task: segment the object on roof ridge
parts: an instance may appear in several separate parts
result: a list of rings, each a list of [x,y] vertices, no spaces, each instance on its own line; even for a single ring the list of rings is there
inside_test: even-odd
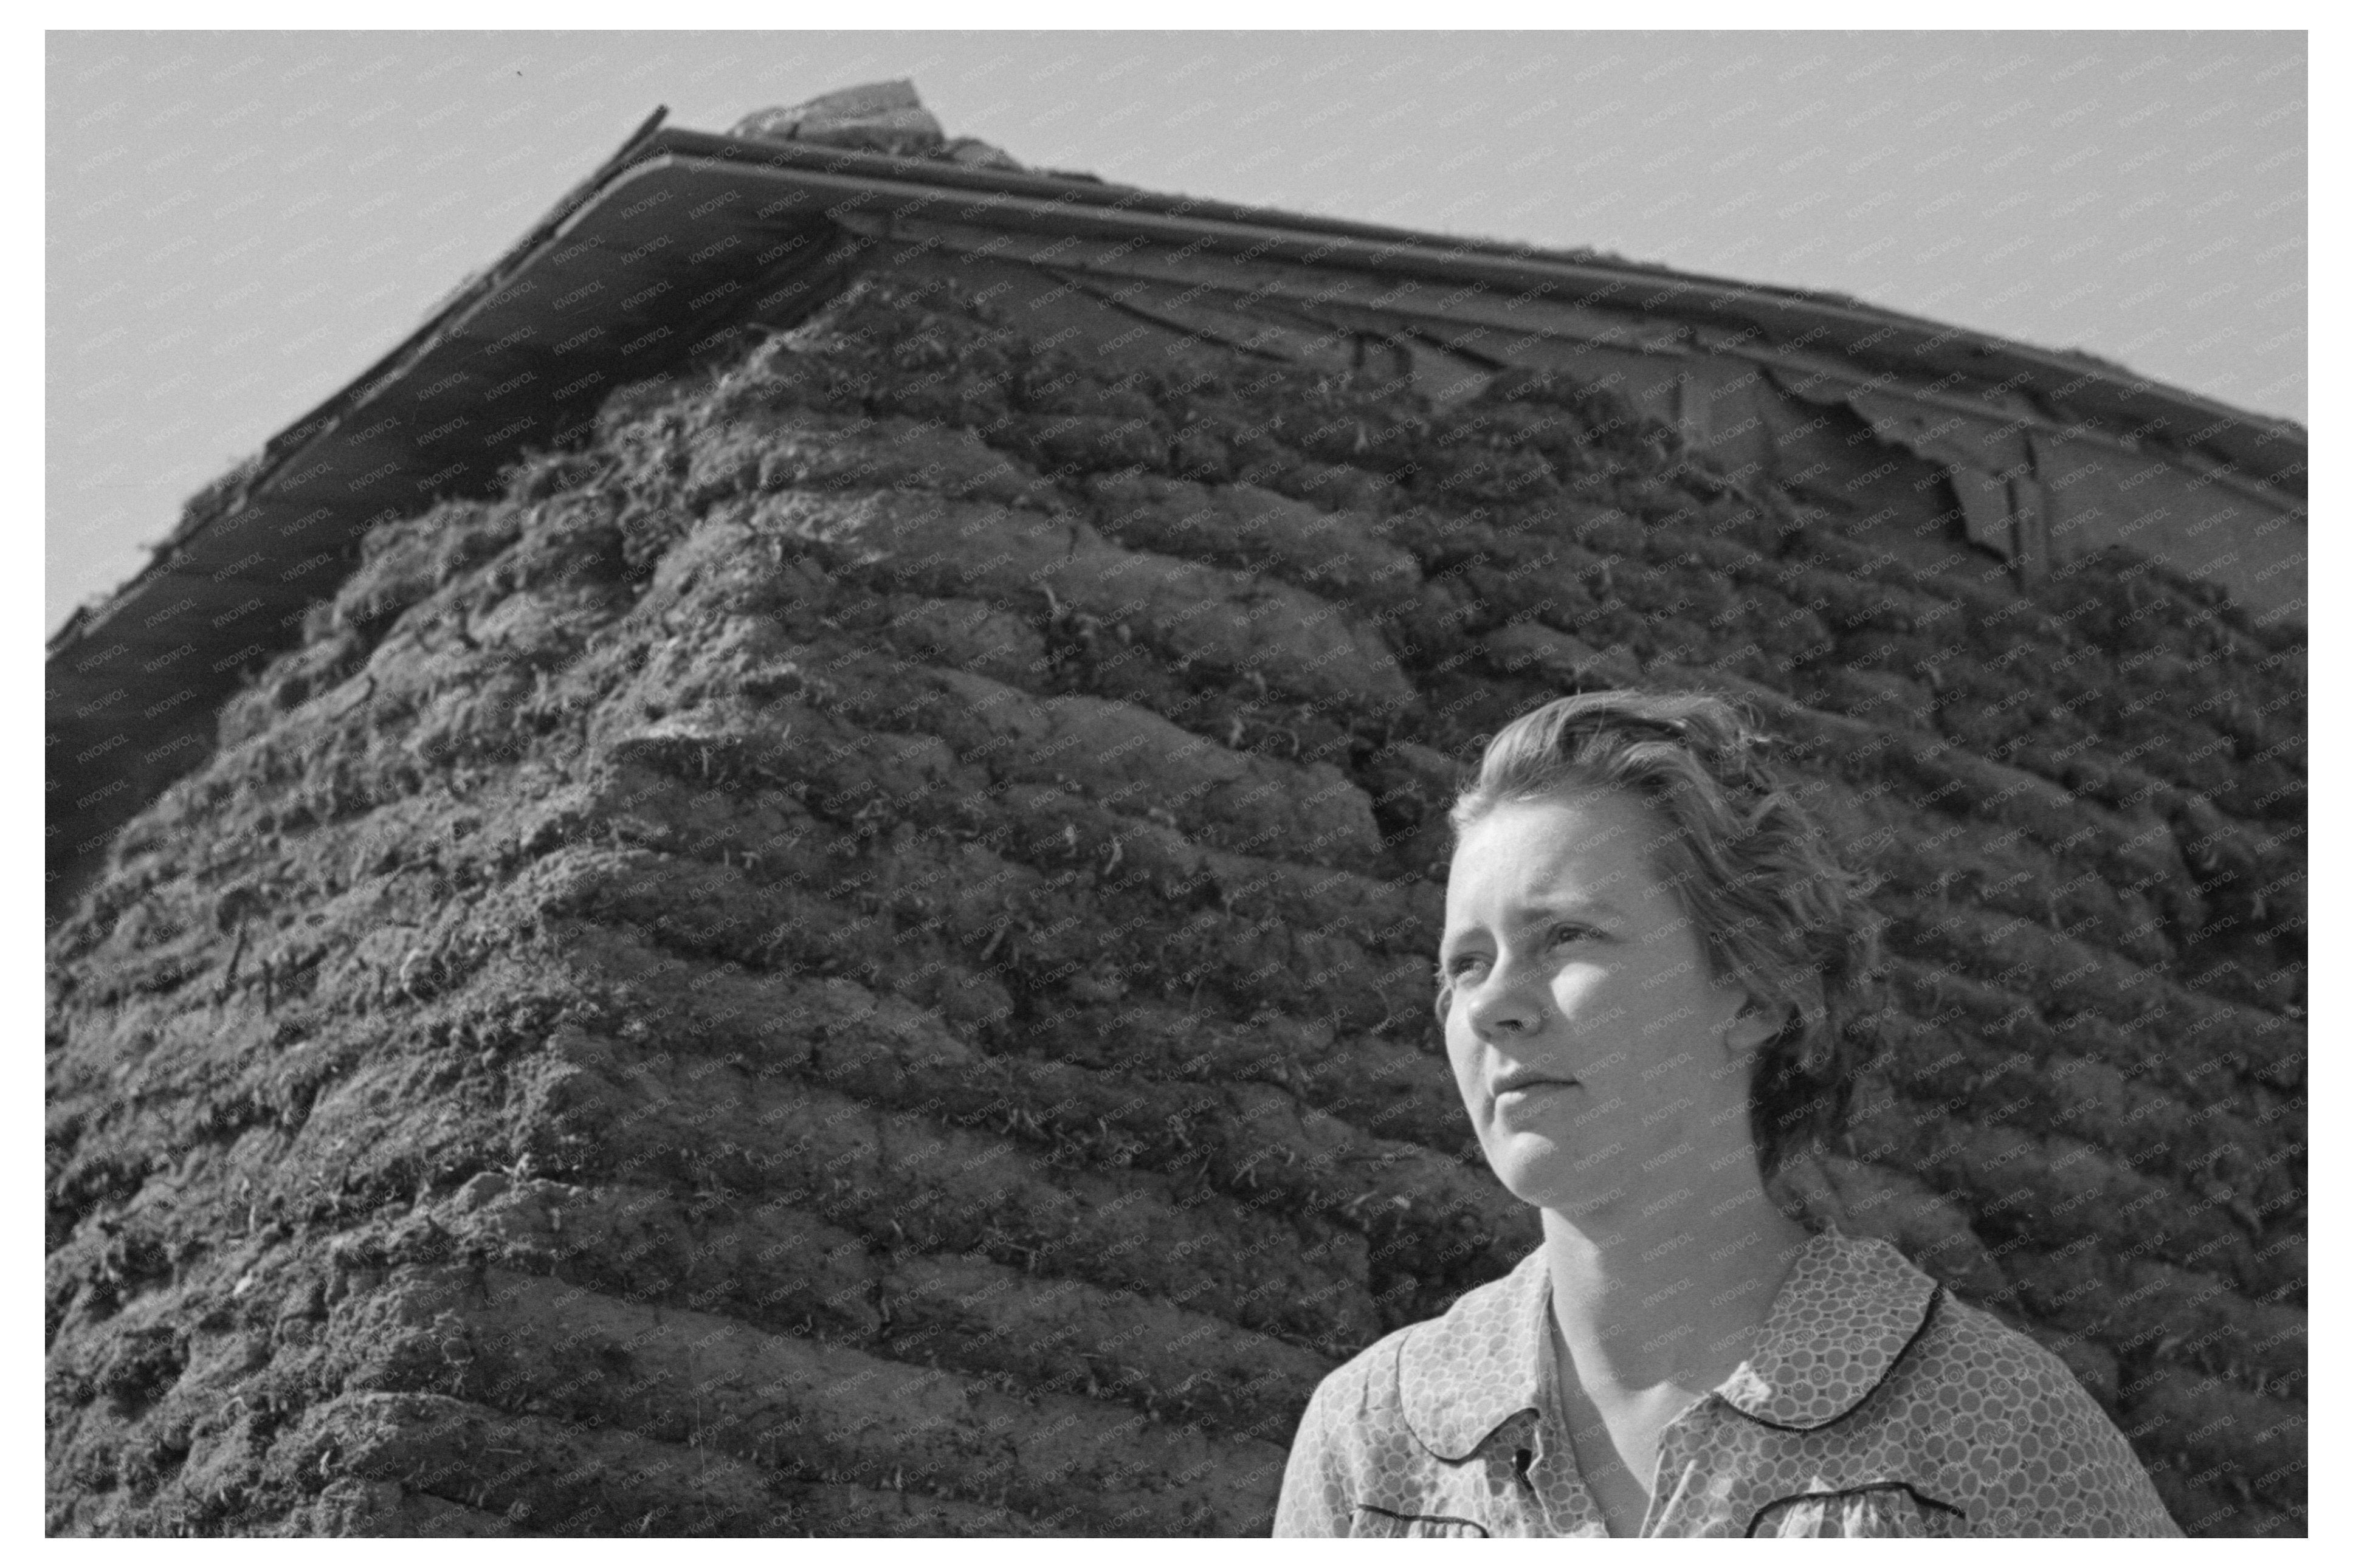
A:
[[[941,155],[950,161],[968,165],[1021,172],[1025,167],[1001,149],[978,138],[958,137],[948,142]]]
[[[897,156],[941,159],[968,165],[1018,170],[1023,166],[1001,150],[973,137],[948,138],[939,121],[923,106],[912,80],[901,79],[852,87],[827,93],[797,105],[759,110],[736,122],[729,133],[739,137],[802,142],[879,152]]]
[[[797,105],[754,111],[733,127],[730,134],[775,140],[796,140],[865,149],[905,156],[923,156],[940,153],[947,140],[942,124],[921,103],[912,81],[903,79],[861,85],[829,92]]]

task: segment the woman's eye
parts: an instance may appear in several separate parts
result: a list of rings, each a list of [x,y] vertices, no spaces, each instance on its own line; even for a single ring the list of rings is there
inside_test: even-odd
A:
[[[1598,934],[1591,927],[1572,923],[1565,923],[1553,928],[1552,939],[1556,943],[1578,940]]]
[[[1458,977],[1464,973],[1469,967],[1484,962],[1483,956],[1476,954],[1459,954],[1446,963],[1444,973],[1451,977]]]

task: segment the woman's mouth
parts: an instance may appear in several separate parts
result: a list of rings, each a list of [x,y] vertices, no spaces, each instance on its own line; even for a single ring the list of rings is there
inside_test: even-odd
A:
[[[1572,1080],[1530,1079],[1521,1081],[1498,1090],[1493,1098],[1493,1109],[1498,1115],[1506,1115],[1536,1106],[1560,1090],[1574,1087]]]

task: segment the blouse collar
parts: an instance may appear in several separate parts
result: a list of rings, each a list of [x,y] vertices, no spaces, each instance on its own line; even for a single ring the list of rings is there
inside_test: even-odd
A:
[[[1774,1300],[1754,1354],[1713,1392],[1734,1409],[1763,1425],[1808,1431],[1846,1415],[1877,1387],[1925,1325],[1937,1286],[1883,1240],[1847,1237],[1831,1229],[1809,1240]],[[1398,1368],[1403,1413],[1418,1438],[1439,1458],[1457,1461],[1472,1455],[1504,1421],[1523,1411],[1542,1408],[1551,1289],[1541,1246],[1493,1289],[1472,1291],[1444,1316],[1409,1330],[1400,1348]]]

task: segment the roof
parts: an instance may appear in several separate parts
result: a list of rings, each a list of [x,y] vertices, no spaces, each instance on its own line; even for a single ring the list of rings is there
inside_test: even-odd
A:
[[[984,257],[1013,243],[1034,263],[1184,283],[1208,268],[1277,294],[1316,278],[1309,301],[1325,313],[1370,312],[1428,348],[1482,363],[1480,339],[1531,323],[1595,342],[1736,356],[1761,365],[1795,395],[1862,408],[1885,438],[1929,451],[1936,435],[1869,405],[1876,391],[1900,386],[1909,409],[1946,410],[1991,438],[2028,426],[2130,452],[2158,450],[2206,482],[2294,509],[2303,498],[2306,437],[2301,426],[2242,412],[2089,358],[2030,347],[1826,294],[1688,274],[1597,255],[1443,237],[1147,191],[1072,175],[672,129],[658,111],[508,252],[453,292],[411,336],[197,498],[143,568],[101,606],[78,610],[48,642],[51,825],[58,855],[75,859],[208,748],[210,715],[246,671],[295,641],[301,616],[344,576],[368,528],[449,495],[480,492],[525,450],[557,444],[586,423],[613,385],[658,374],[754,318],[789,322],[842,287],[861,247],[881,238]],[[128,764],[118,754],[132,726],[151,748]],[[2000,507],[1971,537],[2008,535]]]
[[[405,397],[401,429],[420,454],[437,440],[437,426],[419,416],[502,394],[504,367],[524,374],[543,356],[587,366],[600,354],[631,351],[631,329],[687,341],[740,310],[741,280],[718,300],[690,292],[681,311],[674,296],[707,264],[757,238],[793,260],[807,258],[821,222],[850,218],[881,233],[910,233],[940,223],[1115,240],[1146,236],[1249,259],[1271,258],[1447,285],[1478,283],[1514,289],[1514,302],[1555,301],[1724,330],[1779,349],[1936,380],[1961,396],[2000,387],[2046,402],[2053,418],[2210,460],[2220,474],[2304,496],[2307,436],[2303,426],[2240,410],[2084,354],[2044,350],[1822,292],[1743,282],[1574,251],[1474,240],[1141,190],[1079,175],[1008,171],[808,144],[773,142],[663,127],[659,110],[498,261],[459,288],[406,340],[278,437],[185,519],[146,567],[104,607],[80,612],[50,640],[53,652],[121,614],[225,514],[262,499],[318,494],[317,473],[288,474],[294,456],[307,452],[344,476],[353,458],[390,455],[399,438],[380,421],[353,430],[351,415]],[[356,494],[372,491],[364,468],[347,480]]]

